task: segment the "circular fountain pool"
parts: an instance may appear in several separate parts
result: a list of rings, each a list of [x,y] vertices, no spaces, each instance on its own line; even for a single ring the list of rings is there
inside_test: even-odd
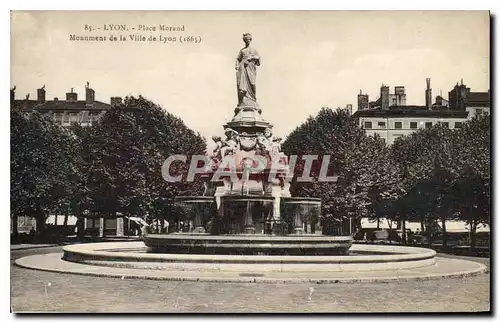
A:
[[[386,281],[420,279],[431,279],[449,277],[460,277],[478,274],[487,270],[484,265],[466,260],[436,257],[435,251],[421,248],[385,245],[352,245],[351,251],[358,255],[306,256],[274,255],[270,256],[250,255],[171,254],[147,253],[147,247],[141,242],[97,243],[71,245],[63,247],[63,253],[27,256],[16,260],[16,265],[27,268],[48,271],[84,275],[114,277],[125,279],[187,280],[194,281],[235,282],[288,283],[321,283]]]

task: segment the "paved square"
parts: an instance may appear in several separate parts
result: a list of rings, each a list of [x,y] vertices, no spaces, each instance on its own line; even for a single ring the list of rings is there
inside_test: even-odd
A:
[[[223,312],[411,312],[424,312],[441,311],[448,312],[490,311],[490,272],[473,277],[443,279],[439,280],[384,283],[365,283],[317,285],[305,284],[285,284],[219,283],[183,282],[118,279],[62,274],[23,269],[13,265],[13,260],[26,255],[61,251],[60,247],[39,249],[11,251],[11,303],[13,312],[39,311],[48,312]],[[489,259],[477,258],[464,258],[486,264],[489,269]]]

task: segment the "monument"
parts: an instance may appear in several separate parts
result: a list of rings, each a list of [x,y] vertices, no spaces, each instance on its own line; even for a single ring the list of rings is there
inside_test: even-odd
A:
[[[260,57],[257,51],[250,46],[252,39],[252,35],[248,33],[243,35],[243,40],[245,44],[245,47],[241,49],[236,60],[237,82],[238,104],[238,108],[245,107],[250,107],[257,108],[256,87],[256,71],[258,66],[260,66]]]
[[[179,217],[185,223],[193,223],[193,230],[188,234],[160,238],[152,233],[143,238],[147,246],[158,252],[186,252],[186,245],[190,245],[189,252],[235,253],[252,254],[256,253],[277,254],[345,254],[351,246],[352,237],[330,237],[322,235],[321,220],[321,199],[312,197],[292,197],[290,193],[290,184],[292,172],[288,164],[288,158],[281,150],[281,138],[273,135],[273,125],[262,117],[262,111],[257,100],[257,68],[261,66],[261,58],[257,50],[251,46],[252,34],[246,33],[242,37],[245,45],[239,52],[236,59],[236,74],[237,102],[232,120],[223,125],[224,136],[214,136],[215,149],[207,155],[208,161],[201,176],[205,185],[204,196],[177,196],[175,201],[179,211]],[[222,241],[232,241],[229,245]],[[221,241],[219,245],[215,241]]]

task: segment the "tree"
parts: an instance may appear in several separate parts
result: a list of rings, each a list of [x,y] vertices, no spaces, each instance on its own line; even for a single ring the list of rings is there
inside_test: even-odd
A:
[[[452,148],[455,144],[452,132],[445,124],[437,124],[429,129],[421,129],[396,141],[392,147],[392,157],[399,168],[402,179],[401,183],[404,203],[396,203],[397,207],[403,209],[407,216],[421,222],[422,232],[426,228],[428,244],[434,238],[431,228],[436,227],[435,222],[438,218],[441,219],[444,235],[443,240],[446,245],[446,231],[445,220],[450,218],[449,205],[449,189],[454,176],[452,168],[453,158]]]
[[[406,210],[406,214],[421,221],[422,228],[426,228],[429,244],[432,239],[432,229],[436,220],[440,220],[444,247],[447,243],[446,220],[459,218],[468,222],[471,226],[471,237],[474,237],[474,233],[478,223],[487,223],[489,219],[489,184],[490,180],[489,165],[490,154],[489,149],[489,118],[485,115],[468,120],[460,130],[450,130],[445,124],[438,124],[429,129],[422,129],[396,141],[392,147],[392,158],[398,166],[402,175],[402,186],[404,193],[400,202],[397,206]],[[476,244],[471,238],[471,245]]]
[[[71,172],[72,163],[71,148],[73,144],[72,137],[68,131],[54,123],[50,116],[43,116],[36,112],[31,113],[27,118],[20,111],[12,110],[11,115],[11,211],[13,218],[14,226],[17,230],[17,216],[22,215],[34,216],[36,220],[37,235],[42,235],[45,228],[45,222],[49,212],[63,207],[68,185],[67,176]]]
[[[453,169],[456,176],[452,186],[454,210],[457,212],[461,219],[467,222],[470,227],[470,240],[471,248],[475,248],[476,242],[476,231],[478,224],[490,224],[491,184],[490,155],[491,136],[490,131],[490,117],[487,115],[480,115],[472,118],[465,123],[462,128],[456,131],[456,139],[458,144],[454,148],[455,162],[453,165]]]
[[[345,218],[353,219],[355,226],[360,227],[360,221],[362,217],[370,216],[374,217],[374,204],[376,200],[391,199],[395,193],[393,189],[393,184],[397,179],[396,168],[391,165],[390,152],[383,139],[377,136],[369,138],[359,127],[356,120],[350,117],[348,111],[339,109],[335,111],[323,107],[316,117],[311,117],[304,123],[291,132],[283,144],[284,152],[288,155],[298,155],[291,191],[293,195],[302,196],[320,197],[322,201],[322,221],[327,225]],[[303,183],[297,181],[297,177],[301,175],[304,165],[303,161],[299,162],[304,155],[319,155],[318,161],[313,164],[312,174],[313,182]],[[317,180],[324,155],[331,155],[329,167],[338,177],[337,182],[321,182]]]
[[[107,217],[116,217],[117,212],[127,215],[150,215],[150,218],[163,218],[167,212],[170,216],[173,212],[173,197],[180,195],[200,195],[202,187],[200,182],[189,183],[185,182],[177,183],[168,183],[162,178],[161,169],[164,161],[170,156],[176,154],[191,155],[205,153],[206,144],[203,138],[185,125],[182,120],[165,111],[160,107],[142,97],[127,97],[122,105],[114,107],[107,112],[96,127],[90,149],[94,158],[91,173],[91,180],[93,189],[92,196],[95,211],[106,214]],[[177,165],[177,170],[186,174],[189,164],[185,165]]]

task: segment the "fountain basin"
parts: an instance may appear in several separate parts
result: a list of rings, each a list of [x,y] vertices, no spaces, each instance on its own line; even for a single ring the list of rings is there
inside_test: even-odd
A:
[[[154,253],[189,254],[241,255],[333,255],[346,254],[352,244],[352,236],[327,236],[311,235],[289,236],[254,235],[255,234],[221,235],[216,236],[193,234],[147,234],[144,238],[144,244],[149,248],[148,251]]]
[[[183,216],[182,215],[183,220],[192,221],[193,223],[193,232],[198,233],[207,233],[207,226],[210,220],[213,219],[216,214],[216,204],[214,196],[176,196],[175,199],[175,205],[179,207],[182,210]]]
[[[288,234],[293,234],[300,235],[306,233],[316,233],[321,234],[320,220],[319,220],[321,212],[321,198],[301,197],[285,197],[281,199],[281,217],[288,225]]]
[[[138,243],[128,243],[129,249],[122,243],[95,243],[91,244],[70,245],[63,247],[63,260],[71,262],[100,266],[158,270],[168,270],[234,272],[344,272],[351,271],[355,272],[389,270],[398,270],[433,266],[436,262],[436,252],[430,249],[399,246],[375,245],[352,245],[353,251],[362,255],[324,256],[283,256],[277,255],[269,256],[247,255],[211,255],[189,254],[153,254],[145,252],[145,248]]]
[[[275,198],[271,196],[253,195],[226,195],[221,197],[221,205],[219,210],[221,225],[221,234],[247,234],[264,233],[265,229],[265,223],[271,220],[273,216],[272,211]]]

